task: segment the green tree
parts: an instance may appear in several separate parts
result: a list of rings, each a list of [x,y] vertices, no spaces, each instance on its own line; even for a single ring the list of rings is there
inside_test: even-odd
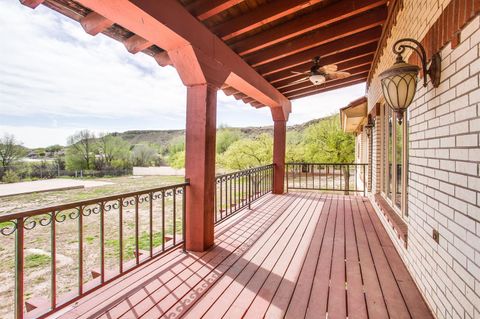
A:
[[[307,128],[304,133],[304,141],[305,161],[309,162],[330,163],[353,163],[354,160],[355,146],[354,136],[343,131],[340,125],[339,115],[336,115],[319,122]],[[350,173],[347,166],[342,167],[345,184],[348,188],[350,176]],[[347,190],[345,194],[349,194]]]
[[[185,166],[185,151],[181,151],[170,155],[168,159],[168,163],[171,167],[179,169],[180,168],[184,168]]]
[[[237,130],[232,129],[227,127],[222,127],[217,131],[216,140],[216,150],[217,154],[221,154],[225,152],[233,143],[241,139],[242,137],[242,133]]]
[[[338,115],[324,120],[310,126],[304,131],[304,140],[305,160],[311,162],[336,163],[352,163],[354,160],[354,154],[355,146],[354,135],[342,131]]]
[[[18,142],[14,136],[10,134],[6,134],[0,138],[0,160],[3,170],[5,171],[16,162],[21,158],[26,155],[26,150],[19,141]]]
[[[69,146],[66,153],[66,165],[68,169],[91,169],[94,161],[95,137],[94,133],[88,130],[82,130],[67,138],[67,142]]]
[[[144,144],[138,144],[133,147],[132,152],[132,161],[135,166],[148,166],[154,161],[157,154],[156,150],[148,145]]]
[[[237,141],[230,145],[230,146],[218,159],[219,164],[226,168],[235,169],[244,169],[269,164],[272,162],[273,152],[273,139],[271,135],[266,133],[260,135],[256,138],[252,139],[245,138]]]
[[[129,159],[129,154],[130,144],[119,136],[115,136],[108,134],[101,134],[97,141],[97,152],[99,156],[99,160],[101,168],[111,168],[118,165],[122,163],[127,164]]]

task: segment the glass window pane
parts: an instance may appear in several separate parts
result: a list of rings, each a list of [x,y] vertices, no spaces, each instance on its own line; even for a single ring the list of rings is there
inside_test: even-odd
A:
[[[395,150],[396,172],[396,186],[395,205],[399,208],[401,208],[402,196],[402,191],[403,187],[402,187],[403,155],[403,123],[398,125],[398,121],[395,121]]]
[[[394,187],[393,174],[393,154],[392,156],[393,150],[393,116],[391,109],[389,109],[388,114],[388,125],[387,123],[388,131],[388,149],[387,147],[388,168],[387,197],[393,200],[392,197],[392,191]]]

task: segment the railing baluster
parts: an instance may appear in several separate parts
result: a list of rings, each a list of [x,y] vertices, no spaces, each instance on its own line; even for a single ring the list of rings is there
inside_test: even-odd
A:
[[[183,190],[182,193],[182,239],[183,243],[182,247],[184,252],[186,251],[186,225],[185,227],[186,219],[186,186],[182,186]]]
[[[18,319],[24,318],[23,308],[24,302],[24,219],[19,217],[16,221],[15,246],[15,265],[16,263],[15,272],[15,317]]]
[[[140,264],[139,263],[139,197],[137,194],[134,198],[135,200],[135,257],[136,265]]]
[[[56,305],[57,286],[56,283],[56,222],[55,218],[56,216],[56,212],[54,211],[50,214],[52,214],[51,218],[51,309],[55,309]]]
[[[123,274],[123,198],[120,198],[119,201],[119,272]]]
[[[176,244],[176,196],[177,188],[174,189],[173,198],[173,231],[172,229],[173,235],[172,233],[173,239],[173,246],[177,245]],[[216,213],[215,214],[215,219],[216,217]],[[216,205],[216,201],[215,199],[215,203]],[[214,211],[216,212],[216,210]]]
[[[165,251],[165,191],[162,191],[162,251]]]
[[[105,283],[105,235],[104,226],[105,228],[104,219],[105,221],[104,214],[104,202],[101,202],[100,207],[100,249],[101,269],[101,283]]]
[[[150,257],[153,257],[153,193],[149,193],[149,251]]]
[[[79,256],[79,274],[78,278],[79,282],[78,281],[79,287],[79,295],[83,295],[83,211],[84,207],[80,205],[79,210],[78,232]]]

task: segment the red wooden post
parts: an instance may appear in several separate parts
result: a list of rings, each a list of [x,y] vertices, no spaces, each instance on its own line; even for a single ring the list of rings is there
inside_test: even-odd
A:
[[[273,155],[274,171],[273,194],[283,194],[284,192],[285,161],[286,143],[286,120],[274,120],[274,138]]]
[[[186,176],[190,181],[190,185],[187,189],[186,204],[186,250],[203,251],[214,244],[214,203],[215,181],[215,154],[216,132],[216,108],[218,87],[208,84],[202,84],[187,87],[186,149]]]

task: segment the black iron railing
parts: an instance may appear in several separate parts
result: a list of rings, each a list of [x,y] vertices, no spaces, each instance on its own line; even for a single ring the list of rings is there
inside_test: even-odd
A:
[[[273,179],[273,170],[274,164],[258,167],[221,175],[216,177],[215,215],[215,223],[219,223],[237,212],[244,207],[250,207],[251,202],[272,191]]]
[[[286,181],[287,189],[299,189],[312,190],[333,191],[344,192],[345,194],[354,193],[361,193],[366,194],[366,173],[368,164],[344,163],[286,163]]]
[[[185,243],[185,203],[187,182],[179,184],[48,207],[17,213],[0,215],[0,246],[4,256],[11,256],[10,260],[2,260],[11,274],[15,273],[12,279],[15,283],[2,282],[2,285],[11,285],[15,293],[14,302],[9,302],[5,312],[15,313],[15,318],[22,318],[27,311],[31,318],[51,313],[75,301],[143,263],[173,248]],[[31,271],[49,273],[48,279],[44,282],[30,276]],[[38,286],[49,287],[44,290],[39,290]]]

